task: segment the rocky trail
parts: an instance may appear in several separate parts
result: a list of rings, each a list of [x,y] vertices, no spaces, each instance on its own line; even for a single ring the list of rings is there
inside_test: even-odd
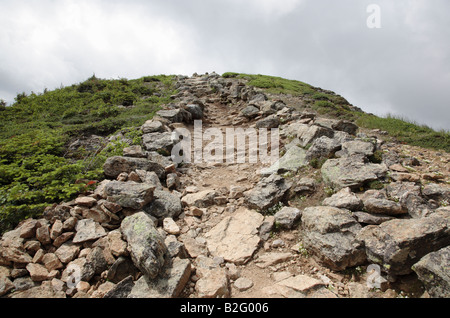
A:
[[[351,122],[321,117],[308,109],[302,109],[302,99],[290,96],[270,95],[247,85],[243,80],[221,77],[214,73],[189,77],[179,76],[173,101],[142,126],[142,145],[126,147],[122,156],[108,158],[104,168],[106,178],[95,190],[74,200],[47,208],[42,219],[23,221],[15,230],[5,233],[0,242],[0,296],[8,297],[170,298],[174,297],[289,298],[349,298],[450,297],[450,217],[449,154],[384,141],[383,131],[364,131]],[[171,138],[173,130],[184,127],[193,138],[203,136],[202,149],[215,144],[226,153],[226,144],[205,139],[206,130],[218,128],[224,136],[227,129],[280,128],[280,159],[275,165],[260,163],[197,162],[174,164],[169,156],[177,141]],[[202,131],[195,130],[194,120],[202,120]]]

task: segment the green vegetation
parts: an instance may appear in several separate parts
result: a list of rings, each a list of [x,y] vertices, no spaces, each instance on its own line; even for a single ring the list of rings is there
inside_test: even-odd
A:
[[[272,94],[287,94],[302,97],[305,103],[305,107],[316,111],[320,114],[330,117],[354,121],[359,127],[370,129],[379,129],[387,132],[391,138],[395,138],[399,142],[421,147],[450,152],[450,131],[436,131],[429,127],[412,122],[406,119],[389,115],[385,117],[381,117],[365,113],[354,107],[346,100],[342,97],[332,92],[317,88],[302,82],[294,80],[290,80],[271,76],[242,74],[229,72],[222,75],[226,77],[232,77],[246,79],[249,85],[263,89]]]
[[[415,146],[450,152],[450,132],[446,131],[436,131],[429,127],[412,122],[408,120],[390,115],[384,118],[368,114],[362,114],[357,118],[356,122],[359,126],[371,129],[380,129],[388,132],[389,136],[396,138],[400,142]]]
[[[24,93],[18,94],[15,103],[10,107],[2,107],[0,114],[0,233],[12,228],[20,221],[26,218],[37,216],[50,204],[72,199],[78,194],[91,189],[97,181],[103,178],[102,166],[108,156],[122,155],[122,149],[129,145],[122,140],[118,139],[94,151],[86,151],[80,148],[74,155],[66,151],[69,144],[80,137],[93,135],[107,136],[119,131],[134,144],[139,144],[141,140],[140,131],[129,127],[141,126],[144,122],[152,117],[162,104],[170,101],[170,96],[175,92],[171,76],[161,76],[150,76],[134,80],[102,80],[94,76],[79,84],[37,94],[33,93],[28,96]]]

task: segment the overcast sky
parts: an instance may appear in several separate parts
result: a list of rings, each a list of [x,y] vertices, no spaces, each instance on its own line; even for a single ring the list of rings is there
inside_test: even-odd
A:
[[[93,74],[102,78],[138,78],[146,75],[203,73],[215,71],[220,74],[229,71],[271,75],[304,81],[310,84],[334,91],[365,111],[381,115],[389,113],[399,115],[436,128],[450,129],[450,1],[446,0],[229,0],[19,0],[0,0],[0,98],[12,103],[18,92],[38,92],[84,81]],[[366,20],[375,12],[366,10],[371,3],[379,6],[381,28],[369,28]]]

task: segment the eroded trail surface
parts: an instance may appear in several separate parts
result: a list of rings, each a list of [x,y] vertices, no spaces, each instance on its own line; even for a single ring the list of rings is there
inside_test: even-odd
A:
[[[348,121],[320,116],[305,107],[305,101],[300,97],[268,94],[247,85],[243,79],[221,77],[214,73],[191,77],[177,76],[178,93],[168,105],[142,126],[142,145],[125,148],[123,155],[109,158],[104,165],[106,178],[95,190],[72,201],[49,207],[40,220],[25,220],[14,230],[4,234],[0,242],[0,297],[164,297],[301,298],[310,297],[331,298],[354,297],[449,297],[448,271],[450,247],[450,218],[449,155],[384,141],[384,131],[365,131]],[[227,153],[227,130],[258,131],[262,129],[279,129],[279,160],[277,164],[249,161],[253,144],[247,139],[246,149],[235,146],[236,162],[227,162],[225,157],[213,162],[206,160],[208,154],[215,158]],[[191,136],[191,161],[175,165],[170,155],[177,142],[172,137],[174,130],[185,128]],[[200,140],[202,159],[195,160],[196,140]],[[238,164],[237,158],[244,151],[246,160]],[[269,154],[274,146],[270,138],[267,147]],[[265,144],[257,142],[257,151]]]

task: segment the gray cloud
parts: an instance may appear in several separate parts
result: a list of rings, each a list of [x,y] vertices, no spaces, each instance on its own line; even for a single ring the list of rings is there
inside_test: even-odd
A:
[[[438,128],[450,129],[449,111],[450,63],[450,22],[446,16],[450,9],[450,3],[445,0],[401,0],[397,1],[325,0],[236,0],[220,1],[216,0],[128,1],[76,0],[56,1],[48,0],[19,2],[6,0],[0,3],[0,97],[11,101],[18,92],[57,87],[84,80],[93,73],[100,77],[111,78],[123,77],[134,78],[151,74],[184,74],[233,71],[274,75],[304,81],[313,85],[336,91],[364,110],[381,115],[392,113]],[[367,7],[371,2],[381,6],[381,29],[370,29],[366,27]]]

